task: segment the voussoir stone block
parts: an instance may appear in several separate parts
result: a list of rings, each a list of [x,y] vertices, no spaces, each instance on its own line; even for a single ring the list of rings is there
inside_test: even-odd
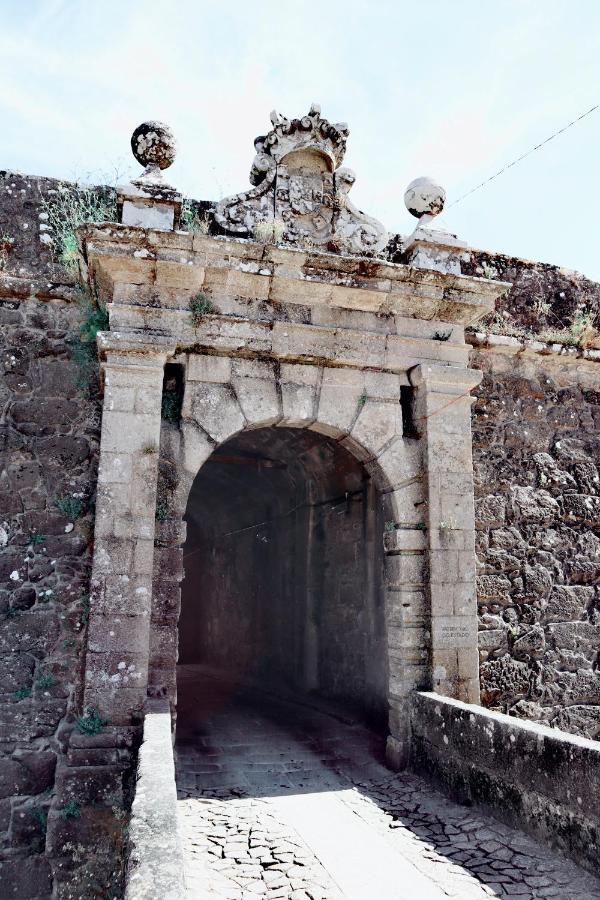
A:
[[[298,364],[282,364],[280,368],[280,386],[283,418],[280,425],[291,427],[303,427],[315,420],[316,410],[317,387],[322,376],[322,367]]]
[[[187,396],[184,412],[197,422],[213,441],[219,444],[241,431],[246,426],[246,420],[241,409],[234,391],[231,385],[198,383],[194,390],[190,391],[189,402]]]
[[[325,433],[329,433],[333,436],[349,432],[360,408],[359,403],[364,394],[364,376],[362,372],[356,370],[325,367],[323,373],[319,398],[317,418],[314,429]]]
[[[372,400],[367,398],[362,405],[357,418],[353,425],[349,438],[349,444],[356,448],[354,453],[360,458],[376,457],[395,438],[402,435],[402,416],[399,402]]]
[[[281,419],[282,413],[275,377],[274,364],[253,360],[237,360],[233,362],[232,377],[232,383],[239,404],[249,427],[263,427],[275,424]]]

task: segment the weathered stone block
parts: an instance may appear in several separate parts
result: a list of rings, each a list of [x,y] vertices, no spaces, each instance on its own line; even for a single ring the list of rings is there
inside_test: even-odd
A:
[[[186,377],[188,382],[198,382],[221,383],[226,384],[231,381],[231,358],[226,356],[211,356],[195,354],[189,354],[187,358]]]
[[[244,428],[246,421],[233,390],[229,385],[217,384],[201,384],[196,388],[188,401],[187,396],[184,405],[184,414],[193,418],[202,429],[217,443],[221,443],[236,434]]]

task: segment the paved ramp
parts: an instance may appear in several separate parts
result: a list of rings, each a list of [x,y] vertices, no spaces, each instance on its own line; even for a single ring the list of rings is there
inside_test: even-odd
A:
[[[517,897],[526,900],[599,900],[600,881],[522,834],[450,802],[415,775],[390,773],[382,763],[382,740],[363,728],[299,705],[259,697],[233,700],[224,685],[215,683],[208,693],[185,690],[185,717],[180,723],[176,748],[180,815],[183,832],[188,899],[263,900],[480,900],[491,897]]]

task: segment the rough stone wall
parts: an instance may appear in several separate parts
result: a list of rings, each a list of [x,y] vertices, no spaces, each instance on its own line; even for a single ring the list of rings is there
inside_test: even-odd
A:
[[[47,897],[51,888],[50,866],[44,857],[46,818],[52,798],[57,761],[64,764],[65,741],[81,708],[81,688],[93,527],[93,503],[99,430],[99,410],[93,378],[84,391],[68,340],[76,326],[78,311],[70,281],[53,266],[45,234],[41,200],[56,186],[52,181],[0,174],[0,232],[12,238],[0,279],[0,343],[2,355],[0,374],[0,615],[0,877],[3,897]]]
[[[508,328],[512,324],[523,327],[535,333],[549,329],[559,329],[572,324],[578,313],[588,312],[595,321],[596,327],[600,327],[600,284],[589,279],[577,272],[547,263],[535,262],[473,249],[469,254],[469,260],[462,264],[463,274],[495,279],[511,283],[512,289],[496,303],[497,320],[506,321]]]
[[[546,357],[533,361],[486,351],[474,351],[471,364],[485,372],[474,408],[473,433],[479,570],[478,583],[482,701],[485,705],[595,738],[600,735],[600,673],[598,669],[600,642],[600,424],[600,375],[593,377],[573,364]]]

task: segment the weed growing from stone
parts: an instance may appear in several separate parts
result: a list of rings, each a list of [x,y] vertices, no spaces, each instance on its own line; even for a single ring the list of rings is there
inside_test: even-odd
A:
[[[33,547],[38,546],[44,543],[45,539],[45,535],[37,532],[31,532],[29,542]]]
[[[82,515],[84,511],[84,503],[80,498],[67,495],[55,500],[55,506],[64,517],[70,520],[76,519]]]
[[[14,698],[19,701],[31,697],[32,690],[30,686],[23,685],[17,689],[14,693]]]
[[[358,400],[358,405],[360,409],[362,409],[366,403],[366,402],[368,398],[366,391],[363,391],[361,395]]]
[[[98,300],[94,301],[88,291],[81,286],[77,290],[78,302],[82,311],[82,320],[79,326],[78,333],[73,335],[69,340],[72,356],[78,367],[79,373],[77,383],[77,387],[85,396],[89,395],[90,387],[98,369],[96,338],[99,331],[105,331],[109,329],[109,320],[107,308]]]
[[[117,220],[116,193],[111,188],[82,187],[61,185],[57,192],[43,202],[42,206],[48,217],[47,221],[52,229],[56,258],[60,265],[72,276],[78,273],[80,252],[76,231],[79,226],[88,223],[99,223]]]
[[[88,596],[85,596],[80,600],[81,610],[79,617],[79,623],[80,627],[87,625],[89,621],[90,609],[90,601]]]
[[[75,728],[79,733],[84,735],[93,736],[101,733],[107,723],[100,716],[96,710],[92,708],[88,708],[84,715],[77,717]]]
[[[72,639],[65,639],[62,643],[62,649],[65,651],[72,649],[76,646],[76,641]]]
[[[35,685],[38,689],[42,690],[46,690],[54,686],[55,682],[54,676],[50,673],[44,673],[40,678],[35,681]]]
[[[155,515],[155,519],[161,522],[166,520],[169,516],[169,512],[167,503],[163,501],[159,501],[156,506]]]
[[[32,809],[32,815],[34,819],[38,822],[41,827],[44,832],[47,827],[47,818],[48,814],[46,808],[37,806]]]
[[[153,455],[157,453],[158,452],[158,448],[154,445],[148,445],[143,448],[142,453],[145,455]]]
[[[583,349],[600,347],[600,331],[594,324],[595,319],[593,313],[586,311],[579,311],[570,325],[560,328],[546,328],[536,332],[532,329],[513,322],[499,314],[495,314],[492,320],[484,326],[489,333],[505,336],[514,337],[520,340],[537,340],[550,344],[558,344]]]
[[[62,809],[58,811],[58,815],[65,819],[76,818],[80,817],[81,814],[80,809],[76,802],[71,798],[65,805]]]
[[[180,415],[180,400],[178,390],[165,390],[162,395],[161,408],[161,416],[165,421],[174,422],[178,422]]]
[[[210,221],[207,213],[202,214],[195,208],[193,202],[187,198],[183,200],[181,212],[181,223],[182,229],[192,234],[201,234],[205,235],[209,233]]]
[[[396,530],[396,523],[392,521],[387,521],[384,527],[386,532],[392,532]]]
[[[279,243],[283,238],[286,226],[284,221],[277,219],[270,221],[257,222],[252,229],[253,238],[260,243]]]
[[[200,292],[193,297],[190,301],[189,306],[192,316],[192,322],[194,327],[198,327],[201,323],[203,316],[215,312],[215,308],[211,301],[204,293]]]
[[[12,619],[16,618],[20,615],[20,611],[17,609],[13,607],[8,607],[5,612],[5,617],[8,619]]]

